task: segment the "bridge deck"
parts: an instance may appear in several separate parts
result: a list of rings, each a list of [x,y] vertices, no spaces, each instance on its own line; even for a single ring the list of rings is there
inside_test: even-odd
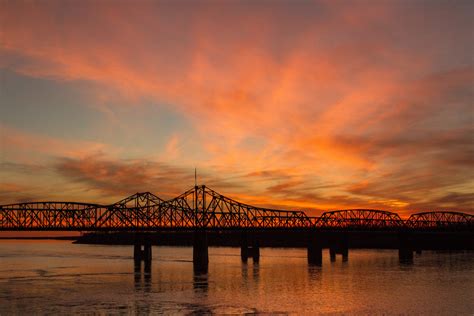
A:
[[[357,230],[361,231],[436,230],[463,230],[472,231],[474,227],[473,215],[464,213],[443,211],[418,213],[403,221],[397,213],[382,210],[358,209],[331,211],[325,212],[319,217],[311,217],[302,211],[277,210],[251,206],[226,197],[204,186],[197,186],[173,199],[166,201],[148,192],[135,194],[111,205],[71,202],[27,202],[0,206],[0,230],[7,231],[124,231],[183,230],[197,229],[218,230],[242,229],[247,230],[272,230],[276,229],[297,230]]]

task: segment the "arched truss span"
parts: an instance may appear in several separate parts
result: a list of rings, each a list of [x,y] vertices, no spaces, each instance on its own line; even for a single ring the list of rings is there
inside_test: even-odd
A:
[[[420,229],[429,229],[452,228],[474,228],[474,216],[469,214],[459,212],[443,211],[433,211],[431,212],[424,212],[412,214],[406,222],[406,225],[411,228]]]
[[[288,211],[256,207],[233,200],[205,186],[196,186],[177,197],[166,201],[149,192],[137,193],[110,205],[70,202],[34,202],[0,205],[0,230],[68,230],[83,231],[106,230],[151,230],[185,228],[213,228],[217,229],[248,228],[262,229],[271,228],[284,228],[303,229],[307,228],[361,230],[398,229],[452,228],[457,227],[473,229],[473,215],[455,212],[428,212],[413,214],[407,221],[403,221],[396,213],[381,210],[359,209],[341,210],[325,212],[319,217],[310,217],[301,211]]]
[[[176,211],[180,210],[184,213],[183,215],[194,227],[231,228],[251,227],[260,228],[283,228],[287,227],[304,228],[310,227],[315,220],[309,217],[303,211],[288,211],[271,209],[256,207],[236,201],[220,194],[213,190],[205,186],[196,186],[196,187],[171,200],[167,201],[163,203],[164,207]]]
[[[87,228],[91,227],[97,223],[99,218],[103,218],[108,211],[106,206],[96,204],[72,202],[29,202],[23,203],[4,205],[0,206],[0,230],[7,230],[80,230],[80,228]]]
[[[331,211],[323,213],[316,223],[316,227],[325,228],[339,228],[350,229],[354,228],[361,229],[385,229],[403,226],[403,222],[399,215],[395,213],[381,210],[361,209],[352,209],[350,210],[343,210]]]

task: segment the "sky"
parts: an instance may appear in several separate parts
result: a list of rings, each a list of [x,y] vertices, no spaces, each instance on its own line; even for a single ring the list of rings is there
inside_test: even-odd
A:
[[[395,211],[404,216],[420,211],[451,210],[472,213],[474,204],[474,1],[302,1],[225,1],[16,1],[0,0],[0,204],[46,200],[112,203],[136,192],[150,191],[166,200],[194,186],[194,168],[198,168],[198,181],[225,195],[255,206],[307,211],[308,215],[317,215],[326,210],[365,208]]]

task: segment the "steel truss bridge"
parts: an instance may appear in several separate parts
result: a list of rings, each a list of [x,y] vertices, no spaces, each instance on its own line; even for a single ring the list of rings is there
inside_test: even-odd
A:
[[[256,207],[236,201],[220,194],[205,186],[196,186],[175,198],[166,201],[149,192],[137,193],[111,205],[71,202],[28,202],[4,205],[0,205],[0,230],[7,231],[136,231],[207,229],[211,230],[230,229],[284,229],[361,230],[461,230],[473,231],[474,227],[474,215],[458,212],[438,211],[413,214],[406,220],[401,219],[399,215],[393,212],[379,210],[357,209],[330,211],[324,213],[319,217],[309,217],[302,211],[287,211]]]

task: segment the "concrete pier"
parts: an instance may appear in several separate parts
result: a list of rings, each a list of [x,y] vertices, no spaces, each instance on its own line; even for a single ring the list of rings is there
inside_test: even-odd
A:
[[[404,263],[408,264],[413,263],[414,244],[413,237],[410,233],[406,232],[400,232],[399,235],[399,259],[400,263]]]
[[[135,242],[134,247],[134,258],[135,262],[139,262],[144,261],[146,265],[147,263],[151,263],[152,257],[152,248],[150,243],[146,242]]]
[[[241,249],[241,258],[242,262],[247,262],[249,257],[251,257],[254,263],[258,263],[259,261],[260,254],[260,250],[258,246],[251,246],[253,247],[246,246],[242,246]]]
[[[247,262],[249,257],[251,257],[254,263],[258,263],[259,262],[260,254],[260,248],[259,243],[258,236],[254,234],[243,233],[241,239],[241,258],[242,262]]]
[[[315,232],[310,232],[308,238],[307,255],[308,263],[314,265],[322,265],[323,249],[322,240],[321,235]]]
[[[331,262],[335,262],[336,260],[336,249],[334,248],[329,247],[331,248],[329,248],[330,260]]]
[[[208,253],[208,243],[207,232],[203,230],[197,230],[194,232],[193,245],[193,268],[196,273],[207,273],[208,269],[209,260]]]
[[[344,262],[348,261],[349,245],[349,241],[348,234],[345,232],[340,232],[342,233],[337,233],[330,236],[329,241],[329,250],[331,262],[335,262],[336,260],[336,255],[338,254],[342,255],[342,261]]]

